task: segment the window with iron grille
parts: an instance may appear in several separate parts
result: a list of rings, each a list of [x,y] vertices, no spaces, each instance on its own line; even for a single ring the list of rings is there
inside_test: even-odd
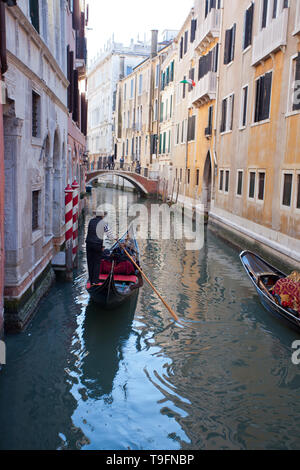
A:
[[[243,179],[243,171],[238,171],[238,175],[237,190],[237,195],[241,196],[242,195]]]
[[[40,118],[41,112],[40,108],[41,104],[41,99],[40,95],[33,91],[32,92],[32,136],[35,137],[40,137]]]
[[[291,205],[292,194],[293,174],[289,173],[285,173],[287,174],[284,174],[283,188],[282,205],[285,206],[290,207]]]
[[[36,190],[32,192],[32,230],[34,231],[38,229],[39,227],[39,207],[40,191]]]

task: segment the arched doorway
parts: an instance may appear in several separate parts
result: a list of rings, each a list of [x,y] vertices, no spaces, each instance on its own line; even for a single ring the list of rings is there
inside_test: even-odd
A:
[[[53,234],[56,238],[60,236],[61,222],[61,196],[62,190],[61,157],[61,148],[59,135],[57,129],[54,136],[53,155],[53,225],[52,223],[53,230]]]
[[[204,210],[206,215],[209,216],[211,206],[212,192],[212,170],[211,157],[210,152],[208,152],[205,163],[203,175],[202,196],[202,202],[204,206]]]

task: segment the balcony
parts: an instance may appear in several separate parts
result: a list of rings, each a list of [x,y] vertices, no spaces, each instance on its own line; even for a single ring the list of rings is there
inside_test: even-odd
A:
[[[293,33],[293,35],[299,34],[300,32],[300,3],[298,0],[297,5],[295,24],[295,27]]]
[[[217,76],[216,72],[208,72],[196,85],[193,90],[189,94],[189,107],[196,106],[194,107],[199,107],[208,101],[216,99],[217,80]]]
[[[214,38],[219,37],[220,32],[221,14],[221,10],[215,9],[217,8],[213,8],[209,13],[204,22],[200,23],[198,27],[198,31],[196,35],[196,39],[195,48],[197,52],[201,53],[206,50],[207,47]]]
[[[268,56],[282,47],[286,45],[287,41],[288,22],[288,18],[289,8],[284,8],[277,18],[271,20],[271,22],[256,35],[254,39],[253,46],[252,65],[255,65]]]

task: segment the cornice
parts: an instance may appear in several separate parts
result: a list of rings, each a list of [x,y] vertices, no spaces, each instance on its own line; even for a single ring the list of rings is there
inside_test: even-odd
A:
[[[28,19],[24,14],[20,8],[17,6],[10,9],[6,7],[6,11],[13,16],[16,21],[21,25],[30,37],[35,43],[37,47],[41,50],[41,54],[47,59],[49,63],[52,67],[59,78],[66,87],[68,87],[69,83],[64,73],[48,47],[39,34],[32,25]]]
[[[45,81],[42,79],[26,65],[17,57],[9,51],[7,51],[8,62],[14,65],[30,79],[34,81],[47,95],[49,95],[53,102],[57,104],[66,114],[68,114],[68,110],[66,106],[48,86]]]

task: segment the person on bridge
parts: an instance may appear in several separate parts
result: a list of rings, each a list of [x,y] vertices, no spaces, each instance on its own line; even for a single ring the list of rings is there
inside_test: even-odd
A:
[[[91,284],[99,284],[100,267],[103,250],[103,243],[104,235],[106,235],[110,241],[114,241],[114,238],[110,229],[106,221],[104,220],[107,214],[100,210],[96,210],[96,217],[90,220],[88,228],[88,232],[86,240],[87,263],[88,265],[89,279]]]

